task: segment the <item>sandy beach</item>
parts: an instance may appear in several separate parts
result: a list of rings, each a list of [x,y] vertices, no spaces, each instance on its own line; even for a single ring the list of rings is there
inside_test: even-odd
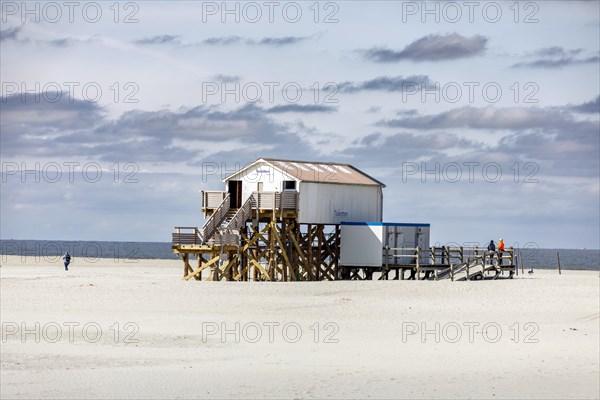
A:
[[[0,298],[2,330],[1,357],[1,398],[6,399],[37,398],[501,398],[563,399],[598,398],[600,389],[599,344],[599,275],[597,271],[541,271],[511,280],[467,282],[433,281],[353,281],[282,283],[182,282],[182,266],[179,260],[101,260],[94,263],[76,259],[67,273],[58,262],[2,255]]]

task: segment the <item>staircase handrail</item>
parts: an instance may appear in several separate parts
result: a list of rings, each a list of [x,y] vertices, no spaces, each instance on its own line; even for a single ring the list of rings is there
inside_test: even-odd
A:
[[[252,212],[253,204],[256,202],[253,192],[244,203],[238,210],[232,218],[228,223],[225,228],[227,231],[238,230],[243,226],[250,216]]]
[[[214,234],[221,224],[226,215],[230,208],[230,195],[231,194],[227,193],[223,200],[214,212],[200,229],[200,236],[204,242],[208,241]]]

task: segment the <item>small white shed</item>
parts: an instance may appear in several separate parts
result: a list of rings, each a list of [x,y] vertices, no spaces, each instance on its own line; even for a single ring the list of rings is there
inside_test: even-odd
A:
[[[342,222],[341,230],[340,266],[380,267],[386,263],[390,265],[413,263],[412,259],[406,257],[406,252],[398,249],[413,249],[418,247],[422,250],[428,249],[430,242],[430,224],[418,223],[393,223],[371,222]],[[424,257],[423,262],[428,258]]]
[[[231,201],[231,208],[239,208],[253,192],[275,192],[296,191],[298,195],[297,210],[299,223],[312,224],[339,224],[343,221],[382,221],[383,193],[384,184],[349,164],[328,162],[311,162],[261,158],[224,179]]]

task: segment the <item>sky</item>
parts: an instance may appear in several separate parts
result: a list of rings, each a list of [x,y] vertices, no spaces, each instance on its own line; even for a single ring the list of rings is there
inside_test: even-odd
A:
[[[431,223],[431,243],[483,244],[502,237],[507,245],[549,248],[600,248],[600,3],[544,1],[453,2],[371,1],[244,2],[158,1],[108,2],[1,2],[0,61],[0,153],[2,166],[0,238],[7,239],[141,241],[169,241],[174,226],[202,226],[201,190],[223,190],[222,177],[260,157],[349,163],[386,184],[384,191],[384,221]]]

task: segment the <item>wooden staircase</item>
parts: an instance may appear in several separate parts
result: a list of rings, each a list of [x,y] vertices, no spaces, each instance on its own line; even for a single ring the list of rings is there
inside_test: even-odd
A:
[[[200,237],[202,238],[202,242],[205,243],[209,241],[213,237],[217,231],[221,226],[224,220],[229,213],[230,209],[230,197],[228,193],[224,198],[221,203],[211,216],[206,220],[204,225],[200,229]]]
[[[228,227],[229,224],[238,211],[240,209],[234,208],[230,208],[226,214],[221,224],[221,227],[224,228]]]

